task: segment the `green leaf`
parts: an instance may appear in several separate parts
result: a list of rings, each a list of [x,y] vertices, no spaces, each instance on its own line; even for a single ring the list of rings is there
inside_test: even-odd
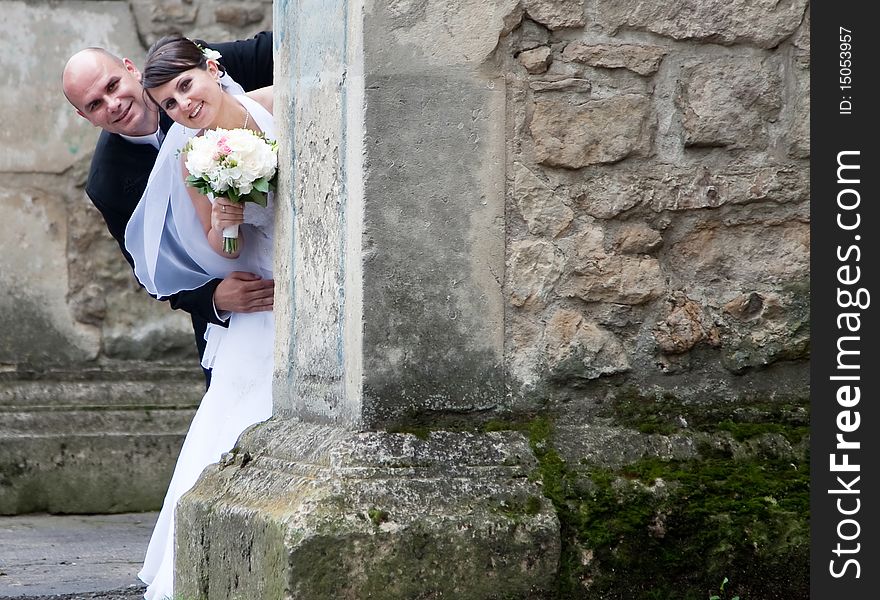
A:
[[[241,197],[238,192],[234,188],[230,187],[227,191],[228,197],[231,201],[236,202],[241,202]]]
[[[254,188],[249,195],[249,200],[265,208],[268,204],[266,194]]]
[[[268,193],[269,189],[269,181],[265,178],[261,178],[253,181],[253,187],[254,189],[264,193]]]

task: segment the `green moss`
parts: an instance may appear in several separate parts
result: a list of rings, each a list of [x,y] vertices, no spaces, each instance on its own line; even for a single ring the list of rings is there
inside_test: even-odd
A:
[[[784,434],[793,445],[809,433],[809,398],[794,395],[772,399],[758,397],[741,399],[736,402],[721,402],[708,400],[700,403],[683,402],[670,392],[663,391],[653,394],[642,392],[634,386],[626,386],[619,389],[613,398],[601,407],[598,416],[610,419],[614,423],[648,434],[661,434],[668,435],[681,432],[698,431],[706,432],[727,431],[740,441],[764,433],[778,432]]]
[[[580,473],[569,468],[551,445],[552,424],[545,420],[536,420],[530,429],[530,440],[538,461],[545,494],[553,501],[561,522],[563,543],[558,598],[569,598],[705,600],[725,575],[731,579],[727,591],[742,598],[804,598],[809,594],[809,469],[807,463],[793,465],[787,461],[735,461],[725,457],[686,461],[643,460],[620,469],[592,469]]]
[[[736,441],[744,441],[751,438],[770,433],[781,434],[792,444],[797,444],[804,438],[809,435],[809,427],[805,426],[795,426],[778,423],[739,423],[729,420],[725,420],[720,422],[715,426],[716,430],[729,432]]]
[[[374,507],[368,510],[368,517],[371,522],[377,527],[381,524],[388,521],[389,517],[389,513],[388,512]]]

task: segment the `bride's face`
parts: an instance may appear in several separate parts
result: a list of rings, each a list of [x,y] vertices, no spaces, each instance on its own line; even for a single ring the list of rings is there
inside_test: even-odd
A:
[[[219,72],[215,61],[208,61],[207,69],[193,68],[185,71],[173,79],[150,90],[150,95],[173,120],[187,127],[195,129],[204,129],[213,127],[219,117],[223,93],[219,85]]]

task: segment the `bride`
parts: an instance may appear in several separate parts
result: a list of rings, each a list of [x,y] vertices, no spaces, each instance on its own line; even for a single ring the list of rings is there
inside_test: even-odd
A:
[[[176,122],[168,132],[152,172],[146,190],[126,230],[126,247],[134,259],[136,275],[150,293],[163,297],[182,290],[195,289],[210,280],[225,277],[235,271],[249,271],[271,279],[274,224],[272,198],[266,208],[250,202],[243,206],[220,197],[213,202],[184,183],[187,173],[181,150],[189,139],[207,129],[250,128],[275,140],[271,86],[242,95],[240,88],[226,90],[218,83],[223,69],[197,45],[184,37],[167,37],[158,41],[149,51],[143,71],[143,86],[150,98]],[[178,499],[193,486],[203,469],[231,449],[244,429],[272,415],[271,393],[274,321],[272,312],[232,313],[225,328],[209,324],[204,366],[212,369],[211,385],[201,402],[183,444],[139,577],[148,584],[146,600],[160,600],[173,595],[174,547],[174,515]],[[224,228],[241,223],[237,254],[224,254],[221,233]]]

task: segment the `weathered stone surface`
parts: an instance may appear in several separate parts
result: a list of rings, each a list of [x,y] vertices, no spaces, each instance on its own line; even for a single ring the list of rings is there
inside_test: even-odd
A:
[[[452,65],[480,65],[493,53],[500,37],[508,34],[519,24],[522,17],[522,7],[519,0],[499,0],[491,2],[465,2],[452,6],[424,0],[408,0],[376,3],[364,9],[371,35],[364,39],[366,53],[376,56],[380,60],[368,61],[367,72],[424,74],[426,68],[443,70]],[[327,5],[325,18],[345,28],[346,22],[335,13],[336,8]],[[402,45],[408,47],[406,52],[395,51]]]
[[[522,4],[529,16],[535,21],[544,25],[551,30],[555,30],[565,28],[580,27],[586,24],[584,5],[584,0],[523,0]]]
[[[808,69],[799,70],[795,75],[796,79],[796,93],[791,105],[792,117],[792,123],[784,135],[788,146],[788,155],[794,158],[806,159],[810,157],[810,74]]]
[[[776,225],[752,224],[728,227],[713,223],[689,233],[666,250],[666,267],[677,274],[681,281],[690,283],[699,282],[703,286],[720,285],[724,282],[733,282],[740,285],[762,283],[777,286],[781,281],[798,280],[809,272],[809,224],[793,221]]]
[[[94,513],[156,510],[160,507],[183,437],[204,390],[204,381],[194,362],[191,369],[156,369],[151,373],[92,369],[76,372],[50,372],[28,379],[0,377],[0,503],[0,514],[16,514],[29,512]]]
[[[15,216],[15,231],[0,256],[0,328],[5,333],[0,339],[0,364],[55,365],[94,359],[100,351],[100,332],[95,327],[79,324],[74,321],[67,303],[68,268],[66,255],[67,235],[66,206],[58,194],[64,192],[48,182],[32,177],[33,187],[2,186],[0,193],[0,211]]]
[[[764,149],[769,142],[767,124],[778,119],[782,103],[782,82],[779,66],[775,62],[753,58],[724,58],[713,60],[706,60],[682,70],[680,87],[676,101],[682,113],[682,125],[684,129],[684,143],[688,146],[719,146]]]
[[[589,80],[581,78],[566,78],[551,81],[537,80],[533,80],[529,82],[529,87],[536,92],[546,92],[569,91],[585,94],[589,94],[592,89],[592,84]]]
[[[772,202],[776,203],[805,202],[810,198],[809,172],[805,169],[788,166],[745,167],[731,166],[718,169],[704,167],[695,169],[671,168],[645,174],[640,182],[633,182],[640,190],[642,197],[650,195],[650,206],[655,211],[675,211],[718,207],[727,204],[746,204],[756,202]]]
[[[509,276],[507,286],[510,296],[510,303],[515,306],[521,306],[535,302],[544,302],[549,296],[555,283],[561,274],[565,259],[563,254],[554,244],[543,241],[518,241],[511,244],[511,255],[509,261]]]
[[[626,223],[616,233],[612,242],[612,247],[622,254],[650,254],[657,250],[662,244],[663,240],[660,232],[643,223]]]
[[[588,302],[611,302],[623,304],[642,304],[660,296],[665,292],[665,280],[657,258],[607,255],[576,266],[573,274],[565,281],[558,285],[558,292],[563,295],[580,298]]]
[[[801,68],[808,70],[810,65],[810,50],[811,46],[810,27],[810,10],[805,12],[803,21],[797,32],[792,36],[791,41],[795,63]]]
[[[673,165],[658,165],[648,169],[626,169],[617,167],[576,178],[562,177],[557,173],[547,173],[551,184],[561,196],[566,194],[575,199],[575,209],[599,219],[612,219],[640,205],[646,205],[656,212],[714,208],[729,204],[746,204],[758,202],[786,203],[807,202],[811,194],[808,169],[786,165],[755,167],[732,165],[716,168],[704,167],[690,168]]]
[[[185,0],[183,2],[177,1],[154,3],[152,11],[153,21],[159,23],[171,23],[175,25],[190,25],[195,22],[199,7]]]
[[[654,193],[653,188],[645,182],[643,178],[628,172],[601,172],[595,175],[586,177],[580,182],[571,186],[570,194],[574,197],[577,203],[577,208],[589,215],[599,219],[611,219],[637,206],[641,203],[652,198]]]
[[[764,293],[752,292],[735,297],[724,305],[724,312],[729,318],[725,320],[722,329],[723,352],[722,359],[724,366],[733,372],[740,373],[753,368],[762,368],[777,361],[804,359],[809,357],[810,345],[809,282],[801,281],[789,285],[783,293],[770,292]]]
[[[688,351],[700,342],[705,341],[711,345],[719,344],[718,331],[704,313],[700,305],[680,292],[672,299],[672,309],[665,319],[655,325],[653,335],[661,352],[668,354],[680,354]]]
[[[137,42],[137,34],[129,8],[125,2],[105,1],[70,1],[62,3],[28,2],[15,0],[3,3],[3,18],[0,24],[0,39],[5,40],[4,51],[0,53],[0,70],[4,75],[4,84],[0,90],[0,105],[4,106],[4,127],[0,127],[0,172],[36,172],[61,173],[90,152],[97,138],[98,131],[75,113],[60,95],[59,85],[60,71],[71,54],[87,46],[100,45],[123,55],[139,56],[143,51]]]
[[[594,423],[588,425],[572,420],[558,420],[553,437],[554,447],[572,468],[584,464],[606,468],[615,468],[634,463],[644,458],[659,458],[665,460],[691,460],[699,457],[696,441],[686,434],[660,435],[646,435],[631,429]]]
[[[548,45],[550,36],[549,30],[545,27],[529,19],[523,19],[519,28],[514,32],[513,47],[516,51],[523,51],[532,49],[541,46]]]
[[[411,434],[357,433],[305,424],[271,421],[243,433],[236,451],[219,465],[208,468],[194,489],[183,497],[177,509],[176,592],[188,597],[221,597],[231,588],[245,598],[385,598],[402,600],[426,595],[480,599],[507,597],[538,600],[550,593],[559,561],[559,523],[551,503],[528,477],[537,465],[525,438],[509,431],[486,434],[435,432],[422,441]]]
[[[665,55],[670,51],[666,47],[631,44],[593,44],[581,42],[574,42],[567,45],[562,55],[564,60],[582,63],[593,66],[611,69],[623,68],[645,76],[656,73]]]
[[[633,154],[644,156],[649,153],[653,134],[653,123],[650,112],[650,103],[647,97],[631,94],[613,98],[587,101],[579,105],[553,100],[537,100],[530,129],[535,142],[536,160],[544,165],[574,169],[596,164],[617,162]]]
[[[538,74],[546,72],[552,61],[550,48],[546,46],[542,46],[529,50],[523,52],[519,54],[518,59],[529,74]]]
[[[758,2],[751,0],[646,0],[636,4],[613,2],[603,2],[598,5],[599,14],[598,19],[616,29],[624,27],[641,29],[681,40],[696,40],[725,44],[739,43],[756,45],[763,48],[772,48],[795,31],[804,17],[807,0],[762,0]]]
[[[263,6],[256,4],[224,4],[216,8],[215,13],[215,17],[218,23],[230,24],[239,27],[243,27],[261,22],[265,16],[265,10]]]
[[[581,313],[566,309],[562,309],[555,312],[548,321],[545,329],[544,340],[545,358],[549,374],[552,379],[563,381],[578,380],[591,380],[604,376],[628,371],[630,367],[627,355],[620,341],[610,332],[585,319]]]
[[[580,230],[573,240],[574,244],[573,252],[569,249],[567,254],[578,266],[588,264],[599,259],[606,258],[607,254],[605,250],[605,229],[600,223],[587,221],[581,225]]]
[[[574,213],[551,188],[521,163],[517,163],[514,167],[514,174],[513,193],[519,209],[528,225],[529,232],[536,235],[547,235],[551,237],[556,237],[565,230],[573,220]]]

